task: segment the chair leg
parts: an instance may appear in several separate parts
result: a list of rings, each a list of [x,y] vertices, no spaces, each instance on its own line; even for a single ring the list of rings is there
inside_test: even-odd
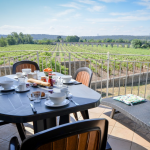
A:
[[[83,119],[89,119],[89,115],[88,110],[83,110],[85,111],[81,111],[81,116],[82,114]]]
[[[20,145],[17,137],[12,137],[9,144],[9,150],[20,150]]]
[[[23,129],[26,133],[25,127],[23,123],[21,123]]]
[[[16,123],[17,128],[21,139],[22,141],[26,139],[26,135],[24,131],[23,127],[21,123]]]
[[[76,111],[75,113],[73,113],[74,116],[77,121],[78,121],[78,116]]]
[[[112,150],[112,149],[107,141],[106,148],[105,150]]]

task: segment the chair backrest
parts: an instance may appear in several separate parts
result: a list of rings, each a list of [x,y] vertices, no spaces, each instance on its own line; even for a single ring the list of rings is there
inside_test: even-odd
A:
[[[22,72],[22,69],[29,68],[32,70],[33,73],[35,70],[39,70],[39,67],[37,63],[32,61],[18,61],[20,62],[16,62],[13,66],[12,73],[15,74],[17,72]]]
[[[76,74],[75,72],[74,79],[79,82],[80,82],[85,85],[89,87],[90,87],[92,77],[93,73],[90,68],[84,67],[80,67],[82,68],[77,69]]]
[[[107,139],[108,125],[108,121],[104,119],[90,119],[92,120],[87,120],[79,121],[74,123],[70,123],[62,125],[49,129],[45,130],[41,132],[37,133],[31,137],[30,137],[24,141],[23,142],[21,146],[20,150],[105,150]]]

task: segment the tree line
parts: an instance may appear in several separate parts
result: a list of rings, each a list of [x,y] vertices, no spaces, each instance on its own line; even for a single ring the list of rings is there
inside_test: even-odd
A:
[[[145,41],[143,40],[135,39],[131,41],[132,40],[125,40],[121,38],[117,39],[109,39],[111,38],[104,39],[100,39],[96,40],[92,39],[86,40],[88,39],[83,39],[75,35],[73,36],[68,36],[65,38],[60,37],[62,36],[57,36],[57,38],[53,40],[47,39],[45,38],[41,40],[34,40],[32,36],[29,34],[24,34],[21,32],[18,34],[17,32],[13,32],[5,38],[3,37],[0,38],[0,47],[3,47],[9,45],[26,44],[53,44],[53,42],[84,42],[101,43],[131,43],[132,47],[137,48],[150,48],[150,40],[149,42],[145,40]]]
[[[18,34],[17,32],[13,32],[5,38],[3,37],[0,38],[0,46],[3,47],[9,45],[25,44],[34,44],[33,37],[30,37],[32,36],[28,34],[24,34],[21,32]]]

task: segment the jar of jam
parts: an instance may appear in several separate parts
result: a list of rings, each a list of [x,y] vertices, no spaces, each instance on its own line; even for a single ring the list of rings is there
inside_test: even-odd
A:
[[[46,82],[47,82],[46,78],[47,77],[43,76],[41,77],[41,81]]]
[[[52,84],[50,85],[53,86],[53,82],[52,75],[53,74],[49,73],[48,83]]]

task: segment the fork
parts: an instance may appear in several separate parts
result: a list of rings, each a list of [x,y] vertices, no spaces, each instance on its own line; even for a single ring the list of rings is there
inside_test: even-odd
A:
[[[75,102],[72,98],[72,94],[70,93],[67,95],[71,94],[70,95],[68,98],[68,100],[72,101],[75,105],[79,105],[79,104]]]

